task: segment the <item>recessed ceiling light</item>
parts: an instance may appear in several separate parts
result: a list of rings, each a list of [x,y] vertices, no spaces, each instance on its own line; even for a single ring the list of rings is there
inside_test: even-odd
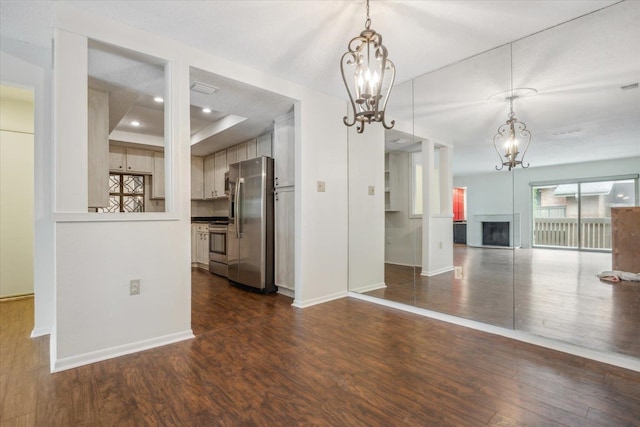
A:
[[[211,113],[212,110],[210,108],[206,108],[206,107],[202,109],[202,112],[205,113]]]
[[[154,97],[154,101],[157,103],[163,103],[164,101],[165,100],[161,97],[159,96],[155,96],[157,97]]]
[[[141,125],[141,123],[139,121],[135,120],[133,121],[132,121],[129,123],[133,126],[137,127]]]
[[[631,197],[628,196],[626,196],[622,198],[624,199],[622,200],[627,200]]]

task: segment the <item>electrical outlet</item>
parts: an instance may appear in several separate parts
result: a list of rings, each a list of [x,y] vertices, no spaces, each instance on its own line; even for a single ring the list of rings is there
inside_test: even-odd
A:
[[[454,266],[454,278],[457,279],[462,279],[463,272],[462,267],[463,266]]]
[[[140,279],[136,279],[134,280],[130,280],[130,295],[139,295],[140,293]]]
[[[371,196],[375,195],[375,187],[373,186],[369,186],[368,189],[368,195],[372,195]]]
[[[317,181],[317,192],[325,192],[325,182],[323,181]]]

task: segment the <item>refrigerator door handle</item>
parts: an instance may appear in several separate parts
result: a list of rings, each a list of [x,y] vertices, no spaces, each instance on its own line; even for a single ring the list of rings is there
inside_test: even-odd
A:
[[[241,239],[241,227],[242,221],[239,215],[240,211],[240,201],[239,197],[240,193],[240,187],[244,182],[244,178],[238,178],[235,188],[235,207],[234,205],[235,210],[234,215],[235,215],[236,229],[236,235],[237,239]]]

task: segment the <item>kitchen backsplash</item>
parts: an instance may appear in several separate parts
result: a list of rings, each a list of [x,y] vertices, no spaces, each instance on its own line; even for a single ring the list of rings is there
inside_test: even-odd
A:
[[[228,216],[228,199],[223,199],[221,200],[205,201],[201,201],[191,200],[191,217],[201,217],[224,216]]]

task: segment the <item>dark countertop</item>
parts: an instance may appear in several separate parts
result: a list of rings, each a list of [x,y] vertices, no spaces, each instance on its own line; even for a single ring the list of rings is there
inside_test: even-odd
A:
[[[206,223],[217,221],[227,221],[229,217],[225,216],[212,216],[210,217],[191,217],[191,222],[208,222]]]

